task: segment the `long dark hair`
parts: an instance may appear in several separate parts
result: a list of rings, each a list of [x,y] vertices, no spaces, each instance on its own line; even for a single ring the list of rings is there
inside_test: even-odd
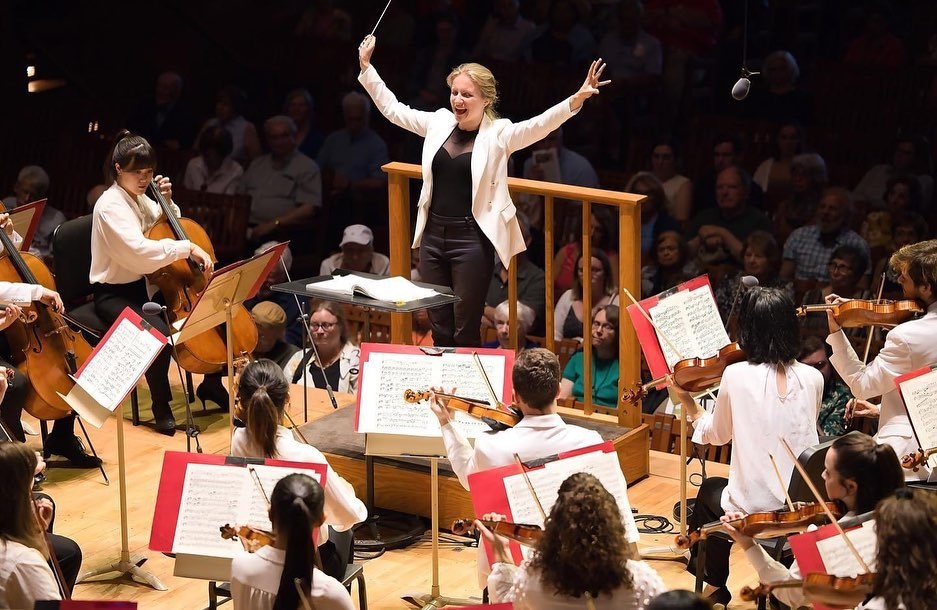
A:
[[[800,340],[799,327],[793,302],[789,296],[781,289],[755,286],[743,295],[739,309],[739,326],[738,343],[747,355],[748,361],[755,364],[768,363],[777,364],[789,362],[796,358],[800,350]]]
[[[853,431],[834,440],[832,447],[836,452],[836,470],[842,478],[854,480],[857,485],[855,513],[861,514],[872,511],[880,500],[893,494],[897,488],[904,487],[904,473],[894,449],[886,444],[879,444],[870,436],[858,431]]]
[[[286,538],[286,550],[283,569],[276,598],[273,606],[273,610],[295,610],[301,605],[295,581],[299,580],[304,591],[311,592],[313,567],[315,566],[315,548],[312,539],[312,532],[323,520],[324,492],[319,483],[307,475],[295,473],[286,476],[275,485],[270,500],[270,516],[276,536]]]
[[[632,588],[632,579],[626,563],[631,557],[628,545],[624,543],[625,532],[620,511],[615,499],[595,476],[585,473],[576,473],[567,478],[561,485],[555,502],[546,521],[543,535],[530,564],[540,571],[544,589],[552,589],[559,595],[579,598],[585,594],[595,597],[601,594],[609,594],[621,587]]]
[[[270,359],[258,359],[248,364],[241,374],[237,391],[245,416],[246,431],[249,438],[262,448],[264,458],[277,457],[275,444],[277,428],[282,419],[289,396],[289,385],[281,367]]]
[[[605,296],[615,295],[616,277],[613,277],[611,264],[607,255],[602,249],[593,246],[591,249],[591,257],[598,259],[603,269],[603,273],[605,280],[604,295],[592,295],[593,299],[598,300]],[[577,259],[573,275],[573,283],[572,288],[574,300],[578,300],[582,299],[584,281],[591,281],[591,271],[589,271],[587,276],[580,277],[581,265],[585,257],[581,253]],[[591,270],[591,258],[587,260],[586,269]]]
[[[877,547],[876,572],[873,588],[873,595],[883,597],[887,610],[897,610],[900,604],[909,609],[929,608],[937,597],[937,579],[933,578],[937,570],[937,495],[927,490],[903,488],[880,503],[875,511]]]
[[[155,151],[148,141],[141,136],[133,134],[128,130],[124,129],[115,136],[114,143],[105,161],[104,172],[105,183],[110,185],[115,182],[117,175],[115,164],[119,164],[123,171],[138,169],[156,168],[157,160]]]
[[[31,491],[37,460],[35,453],[23,443],[3,442],[0,446],[0,478],[3,482],[4,498],[0,505],[0,540],[17,542],[38,550],[45,555],[41,532],[39,528],[31,495]]]

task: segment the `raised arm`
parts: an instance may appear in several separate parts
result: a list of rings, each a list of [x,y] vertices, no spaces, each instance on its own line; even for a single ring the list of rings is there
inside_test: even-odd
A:
[[[375,68],[369,63],[376,45],[376,37],[369,35],[359,44],[359,65],[361,69],[358,79],[374,102],[376,107],[388,120],[396,125],[421,136],[425,136],[429,125],[435,113],[415,110],[397,100],[396,96],[386,85],[378,74]]]

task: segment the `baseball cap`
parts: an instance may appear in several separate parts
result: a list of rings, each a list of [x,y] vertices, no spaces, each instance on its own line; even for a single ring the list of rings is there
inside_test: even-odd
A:
[[[254,306],[251,311],[252,318],[254,319],[255,323],[273,327],[285,328],[287,324],[286,314],[282,307],[275,303],[270,301],[262,301]]]
[[[362,245],[370,245],[373,241],[373,233],[370,228],[365,225],[359,224],[354,224],[345,228],[340,246],[343,246],[349,243],[354,243]]]

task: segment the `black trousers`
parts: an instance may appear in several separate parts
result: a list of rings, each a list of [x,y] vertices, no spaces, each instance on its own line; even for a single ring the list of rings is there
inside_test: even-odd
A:
[[[692,513],[688,521],[689,530],[695,530],[708,523],[719,520],[725,513],[721,506],[722,492],[728,484],[728,479],[720,477],[709,477],[701,484]],[[733,541],[726,535],[709,535],[705,540],[706,550],[705,554],[704,581],[709,584],[718,587],[725,586],[729,573],[729,557]],[[691,548],[691,558],[687,568],[691,573],[696,574],[699,551],[699,543]]]
[[[29,381],[24,375],[17,373],[8,383],[8,387],[0,406],[0,419],[15,441],[25,442],[25,434],[22,427],[21,420],[22,411],[28,394],[31,390],[31,385]],[[56,420],[53,426],[52,434],[59,435],[73,435],[75,415],[71,414],[63,418]],[[10,350],[5,338],[0,333],[0,366],[7,368],[15,368],[8,360]]]
[[[485,304],[485,300],[494,268],[495,247],[482,232],[473,217],[445,217],[430,212],[421,240],[420,251],[420,271],[423,282],[453,287],[454,293],[462,299],[454,304],[428,310],[435,346],[460,346],[475,347],[480,345],[480,326]]]
[[[162,315],[146,315],[142,309],[143,304],[149,301],[145,281],[141,280],[127,284],[93,284],[96,314],[108,325],[114,324],[125,307],[129,307],[164,335],[169,335],[170,331]],[[171,361],[171,348],[167,345],[159,354],[145,374],[154,405],[168,405],[172,398],[168,375]]]

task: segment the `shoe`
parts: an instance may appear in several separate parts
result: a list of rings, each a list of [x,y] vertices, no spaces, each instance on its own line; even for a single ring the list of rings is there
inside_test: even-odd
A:
[[[227,410],[229,405],[229,396],[223,385],[219,382],[209,382],[203,381],[196,389],[196,396],[201,401],[203,410],[206,409],[205,401],[211,401],[215,403],[224,410]]]
[[[74,435],[56,437],[55,435],[50,435],[43,444],[43,454],[45,458],[55,455],[62,456],[70,463],[79,468],[95,468],[99,467],[101,463],[101,459],[87,453],[81,439]]]
[[[729,590],[726,586],[721,586],[708,595],[707,598],[708,599],[715,604],[721,604],[727,607],[732,598],[731,592]]]
[[[20,424],[25,435],[30,436],[38,436],[39,434],[28,422],[21,420]]]
[[[153,403],[152,407],[155,423],[155,428],[160,433],[169,436],[173,436],[176,431],[176,423],[171,408],[169,404],[157,404]]]

